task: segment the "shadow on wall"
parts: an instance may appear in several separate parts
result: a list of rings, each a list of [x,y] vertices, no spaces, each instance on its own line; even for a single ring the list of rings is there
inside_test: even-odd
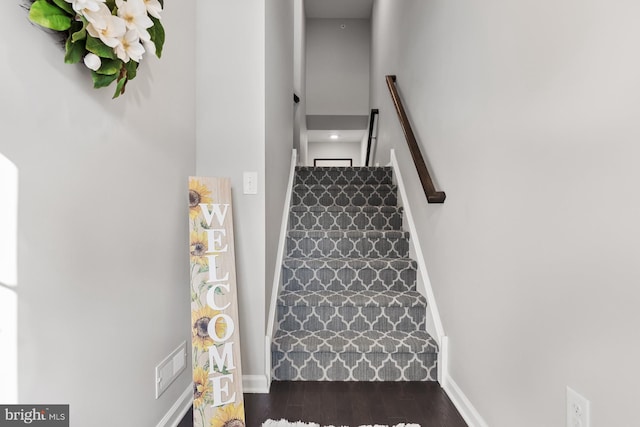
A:
[[[0,402],[4,404],[11,404],[18,403],[17,362],[17,244],[18,183],[18,168],[8,159],[0,153],[0,379]]]

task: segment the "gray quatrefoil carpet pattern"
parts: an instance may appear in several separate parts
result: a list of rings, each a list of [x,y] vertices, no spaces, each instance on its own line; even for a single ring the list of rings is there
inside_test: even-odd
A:
[[[355,167],[345,168],[327,168],[297,167],[292,198],[286,246],[286,255],[282,267],[283,282],[277,305],[277,330],[272,343],[272,372],[274,380],[336,381],[435,381],[437,377],[437,344],[425,330],[426,314],[426,300],[416,289],[416,262],[409,258],[409,234],[402,230],[402,209],[397,202],[397,190],[392,180],[392,168]]]

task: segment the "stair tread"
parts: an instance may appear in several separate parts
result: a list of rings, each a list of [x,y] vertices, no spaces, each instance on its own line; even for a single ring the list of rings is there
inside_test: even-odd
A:
[[[350,290],[342,290],[338,291],[326,290],[297,290],[295,291],[283,290],[280,295],[278,300],[278,304],[284,306],[326,306],[339,307],[343,306],[360,307],[426,307],[427,302],[423,295],[416,291],[397,291],[391,290],[383,291],[361,290],[356,291]]]
[[[410,258],[350,258],[312,257],[308,258],[300,257],[296,258],[292,257],[287,257],[283,259],[283,266],[290,268],[295,268],[304,265],[308,267],[317,268],[327,267],[334,268],[340,268],[345,266],[349,266],[353,268],[361,268],[365,267],[378,268],[383,268],[387,266],[406,266],[417,267],[417,262]]]
[[[339,205],[328,206],[310,205],[312,206],[302,205],[296,205],[291,207],[291,212],[337,212],[360,213],[362,212],[367,213],[376,213],[380,212],[385,213],[403,212],[403,206],[381,206],[371,205],[355,206],[351,205],[345,206],[337,206]]]
[[[388,332],[370,330],[362,331],[335,331],[325,330],[315,331],[299,330],[286,332],[288,331],[278,330],[272,342],[272,351],[279,352],[328,353],[408,353],[416,354],[438,353],[438,346],[435,340],[425,331],[420,330],[408,332],[398,331],[386,331]]]
[[[297,238],[309,237],[314,238],[322,238],[326,237],[333,238],[376,238],[401,239],[399,238],[409,239],[409,232],[400,230],[332,230],[314,229],[312,230],[291,230],[287,231],[287,236]]]
[[[379,170],[392,172],[392,166],[296,166],[296,171],[306,171],[310,172],[317,171],[329,171],[333,170],[338,171],[358,171],[365,170],[374,171]]]
[[[310,184],[298,183],[293,186],[294,191],[299,190],[305,190],[334,191],[338,192],[347,191],[360,191],[364,190],[377,191],[383,191],[387,192],[396,191],[397,186],[393,184],[348,184],[344,185],[338,184]]]

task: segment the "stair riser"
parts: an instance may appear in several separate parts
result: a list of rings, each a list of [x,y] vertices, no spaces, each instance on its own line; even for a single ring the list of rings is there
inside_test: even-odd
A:
[[[402,226],[402,213],[397,212],[358,213],[354,215],[346,212],[292,212],[289,217],[290,223],[290,229],[299,230],[400,230]]]
[[[329,290],[333,291],[346,290],[351,290],[355,291],[364,290],[384,291],[388,290],[401,291],[411,291],[416,289],[416,270],[412,266],[399,269],[385,268],[377,270],[372,268],[355,269],[347,267],[338,269],[324,268],[313,268],[301,267],[293,269],[284,266],[282,271],[283,275],[283,289],[292,291],[301,290]]]
[[[312,258],[310,257],[329,258],[407,258],[409,251],[409,244],[406,238],[391,239],[387,238],[333,238],[325,237],[321,238],[309,237],[298,238],[288,237],[286,241],[287,247],[287,256],[293,258]]]
[[[369,186],[359,188],[355,187],[344,189],[339,187],[319,188],[311,188],[304,186],[295,186],[292,196],[292,206],[323,206],[327,207],[332,206],[397,206],[397,193],[390,188],[386,191]]]
[[[300,352],[286,353],[274,351],[272,355],[273,380],[290,381],[437,381],[437,354],[433,353],[418,354],[408,353],[304,353]]]
[[[358,331],[374,330],[384,332],[396,330],[407,332],[418,329],[424,329],[426,325],[426,307],[362,307],[344,306],[340,307],[324,306],[278,306],[278,326],[280,330],[289,331],[301,330],[318,331],[322,330],[339,331],[349,330]]]
[[[371,169],[357,168],[338,169],[334,168],[312,168],[300,167],[296,169],[295,184],[300,184],[313,185],[317,184],[326,185],[359,185],[392,184],[392,168],[386,168]]]

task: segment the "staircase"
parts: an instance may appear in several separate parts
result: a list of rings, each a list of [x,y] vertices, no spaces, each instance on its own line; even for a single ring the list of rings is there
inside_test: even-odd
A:
[[[437,343],[426,331],[426,300],[416,289],[416,262],[409,258],[409,234],[402,229],[402,208],[397,205],[397,189],[392,183],[392,168],[353,167],[347,168],[297,167],[293,192],[286,246],[286,256],[282,266],[283,285],[277,303],[277,329],[272,344],[272,379],[277,380],[348,381],[435,381],[437,377]]]

